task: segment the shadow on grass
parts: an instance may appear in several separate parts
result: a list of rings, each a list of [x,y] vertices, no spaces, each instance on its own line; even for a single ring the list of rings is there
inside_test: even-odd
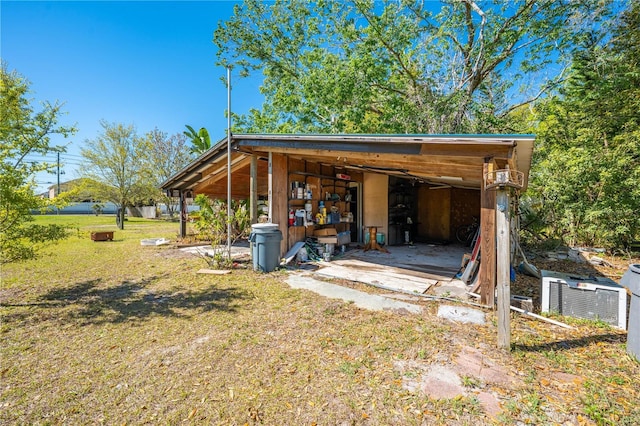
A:
[[[234,287],[220,288],[212,286],[199,290],[186,290],[180,289],[175,291],[159,292],[147,288],[148,284],[163,277],[155,276],[139,281],[133,282],[125,281],[116,286],[104,287],[101,279],[79,282],[69,287],[52,290],[40,297],[39,302],[21,305],[32,308],[59,309],[56,319],[75,320],[83,324],[119,323],[144,320],[156,316],[188,317],[195,312],[217,311],[234,313],[240,301],[250,296],[246,290]]]
[[[622,333],[618,334],[614,333],[606,333],[604,334],[594,335],[573,339],[565,339],[552,342],[527,345],[529,344],[513,344],[512,349],[516,351],[529,352],[536,352],[559,351],[570,350],[576,348],[589,346],[595,343],[602,342],[613,344],[621,344],[626,342],[626,335]]]

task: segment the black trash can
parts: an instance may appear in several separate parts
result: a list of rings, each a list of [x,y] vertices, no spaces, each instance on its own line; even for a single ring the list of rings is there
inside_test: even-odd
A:
[[[627,352],[638,360],[640,360],[640,264],[631,264],[623,276],[619,284],[629,289],[631,293],[631,299],[629,315],[629,320],[627,344]]]
[[[276,269],[280,262],[280,247],[283,237],[281,232],[278,228],[278,224],[266,223],[262,223],[252,225],[252,232],[248,240],[253,244],[252,257],[254,271],[270,272]]]

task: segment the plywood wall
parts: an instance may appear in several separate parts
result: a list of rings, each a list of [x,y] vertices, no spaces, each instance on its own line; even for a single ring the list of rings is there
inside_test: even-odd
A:
[[[423,185],[418,190],[418,208],[419,214],[417,228],[418,226],[418,238],[422,240],[446,242],[451,240],[451,228],[450,224],[451,214],[451,188],[430,189],[430,187]]]
[[[363,180],[363,226],[378,226],[378,232],[384,232],[386,237],[388,231],[388,185],[389,177],[385,175],[370,173],[364,173]]]
[[[455,229],[460,226],[472,223],[474,216],[479,222],[480,212],[480,191],[478,190],[453,188],[451,191],[451,221],[450,223],[451,235],[455,235]]]

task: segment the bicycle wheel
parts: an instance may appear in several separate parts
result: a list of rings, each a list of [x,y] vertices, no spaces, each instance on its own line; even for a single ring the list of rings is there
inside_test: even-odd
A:
[[[468,225],[462,225],[457,228],[455,234],[457,241],[465,245],[469,243],[470,226]]]

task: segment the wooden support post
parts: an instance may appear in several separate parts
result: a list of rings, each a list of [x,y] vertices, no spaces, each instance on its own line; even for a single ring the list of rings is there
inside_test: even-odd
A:
[[[283,239],[281,245],[281,251],[280,256],[282,256],[288,251],[288,190],[289,186],[288,181],[288,165],[287,156],[283,154],[270,154],[270,201],[270,218],[272,223],[277,223],[283,235]]]
[[[251,156],[250,171],[250,197],[249,202],[250,206],[250,221],[252,225],[258,222],[257,197],[258,199],[257,190],[257,182],[258,178],[257,173],[257,158],[256,154]]]
[[[186,238],[186,226],[188,215],[185,197],[185,193],[182,189],[179,192],[179,199],[180,221],[180,230],[179,234],[181,238]]]
[[[510,350],[510,340],[511,335],[510,331],[510,236],[509,213],[509,188],[505,187],[498,187],[496,193],[496,227],[497,269],[497,304],[498,326],[498,347],[502,349]]]
[[[273,153],[269,151],[268,156],[268,176],[267,180],[268,186],[268,222],[273,223],[273,204],[274,200],[273,187]]]
[[[481,241],[480,250],[481,259],[479,273],[479,280],[481,299],[482,304],[493,307],[495,306],[496,274],[496,212],[495,208],[496,202],[496,194],[494,190],[486,189],[483,183],[481,190],[480,234]],[[495,165],[493,157],[484,158],[483,171],[484,176],[493,171]]]

